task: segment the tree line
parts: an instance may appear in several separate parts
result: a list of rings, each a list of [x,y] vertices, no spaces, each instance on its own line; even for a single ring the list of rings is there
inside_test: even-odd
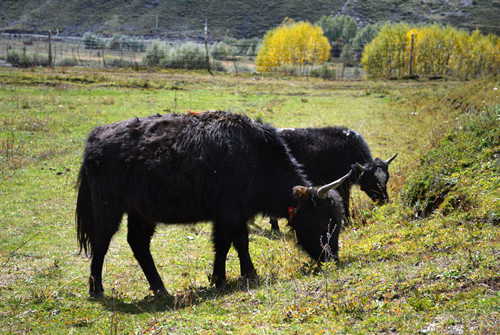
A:
[[[435,24],[414,26],[404,23],[388,23],[382,26],[376,37],[364,48],[361,61],[363,67],[370,77],[378,78],[401,77],[409,75],[415,75],[431,77],[435,76],[439,77],[444,76],[461,79],[477,78],[486,75],[498,75],[500,71],[500,40],[498,36],[492,34],[485,36],[477,30],[472,33],[447,26]]]
[[[206,57],[209,52],[212,68],[219,71],[225,71],[232,61],[237,72],[255,71],[253,67],[247,65],[254,60],[255,69],[260,72],[270,72],[292,74],[305,74],[330,79],[336,78],[334,63],[341,64],[342,72],[347,66],[357,70],[362,67],[368,77],[375,78],[386,78],[412,76],[438,77],[443,76],[461,79],[468,79],[490,74],[498,74],[500,70],[500,39],[495,35],[483,35],[477,30],[471,33],[451,27],[436,24],[414,25],[399,23],[371,24],[360,28],[354,18],[343,15],[335,17],[331,15],[321,17],[317,22],[297,21],[287,18],[277,27],[270,29],[263,38],[241,39],[225,37],[215,42],[211,42],[209,48],[205,48],[202,43],[191,41],[168,42],[118,34],[105,38],[101,35],[89,32],[83,35],[81,42],[89,52],[96,50],[101,57],[104,66],[129,66],[131,62],[112,60],[117,56],[106,55],[104,50],[126,51],[134,53],[134,66],[193,69],[206,69]],[[44,65],[39,55],[29,56],[23,48],[23,53],[9,52],[6,60],[17,66],[29,66]],[[246,64],[237,68],[236,60],[245,59]],[[135,52],[140,53],[142,58],[138,63],[135,59]]]

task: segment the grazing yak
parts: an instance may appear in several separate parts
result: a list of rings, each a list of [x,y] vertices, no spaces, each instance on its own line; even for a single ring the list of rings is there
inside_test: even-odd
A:
[[[337,257],[339,232],[342,219],[341,197],[333,190],[350,175],[317,189],[313,188],[275,128],[244,116],[219,111],[213,112],[160,115],[133,119],[97,127],[88,136],[78,180],[78,194],[76,208],[77,235],[80,251],[91,255],[89,294],[93,297],[103,297],[102,272],[103,262],[113,235],[117,232],[124,212],[128,217],[128,231],[127,240],[155,295],[167,292],[154,263],[150,250],[150,242],[157,223],[194,223],[202,221],[213,221],[214,259],[212,281],[219,288],[224,285],[226,257],[232,244],[238,252],[241,276],[254,277],[256,272],[247,247],[249,243],[247,222],[258,213],[280,217],[288,217],[298,243],[314,260],[323,261]]]
[[[361,135],[353,130],[343,127],[325,127],[323,128],[290,128],[278,130],[280,137],[285,140],[292,154],[302,167],[306,174],[314,185],[320,185],[329,180],[340,178],[352,169],[353,173],[338,189],[343,201],[345,221],[349,221],[349,211],[350,189],[353,184],[358,184],[362,190],[375,202],[382,204],[386,203],[389,199],[387,191],[387,183],[389,179],[388,167],[397,154],[385,161],[378,158],[373,159],[368,145]],[[276,219],[271,218],[271,223],[273,230],[280,230]]]

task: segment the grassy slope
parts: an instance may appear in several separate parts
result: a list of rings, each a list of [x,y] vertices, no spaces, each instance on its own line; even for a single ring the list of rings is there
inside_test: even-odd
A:
[[[60,30],[67,34],[80,35],[89,30],[107,33],[121,32],[132,35],[146,35],[158,33],[172,38],[201,37],[205,17],[209,20],[211,37],[220,39],[225,35],[240,37],[262,36],[268,29],[277,25],[286,17],[301,20],[317,21],[322,15],[340,14],[345,1],[328,1],[324,0],[304,1],[293,0],[281,1],[263,1],[251,2],[239,0],[208,1],[123,1],[113,0],[101,2],[95,1],[54,0],[44,1],[23,0],[19,1],[8,0],[0,2],[0,28],[33,31]],[[369,0],[367,1],[348,1],[343,13],[355,17],[362,23],[382,22],[387,20],[396,21],[404,20],[412,23],[429,22],[448,23],[471,30],[478,28],[487,33],[500,33],[500,28],[497,23],[500,12],[500,1],[474,1],[468,7],[463,0],[441,1],[417,1]],[[156,16],[159,16],[159,30],[155,32]]]
[[[193,73],[164,72],[156,74],[69,69],[65,70],[34,70],[1,69],[0,160],[0,295],[0,327],[8,333],[176,333],[333,333],[399,333],[432,332],[465,333],[498,333],[500,326],[498,198],[498,97],[498,82],[451,83],[377,82],[332,83],[306,80],[221,76],[212,77]],[[230,252],[228,263],[229,290],[222,295],[207,285],[212,259],[209,225],[160,227],[151,246],[160,271],[173,298],[156,300],[146,295],[148,286],[125,241],[126,228],[116,236],[106,259],[104,284],[109,298],[99,301],[87,300],[88,260],[77,255],[73,217],[75,194],[73,187],[86,134],[94,125],[158,112],[215,109],[219,108],[261,117],[279,127],[343,124],[362,132],[376,156],[385,158],[395,152],[400,154],[392,167],[390,185],[394,203],[375,209],[363,194],[355,192],[355,221],[341,233],[340,265],[327,264],[325,271],[315,274],[288,234],[271,234],[265,220],[259,217],[250,237],[251,253],[261,278],[260,283],[247,283],[238,279],[238,263],[235,251]],[[417,182],[445,180],[458,180],[432,213],[423,218],[421,207],[434,194]],[[485,117],[477,119],[475,110]]]

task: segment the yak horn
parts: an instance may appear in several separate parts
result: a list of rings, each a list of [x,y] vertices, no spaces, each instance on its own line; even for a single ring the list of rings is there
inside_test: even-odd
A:
[[[386,161],[384,162],[388,165],[395,159],[398,154],[397,152],[395,155],[390,158]]]
[[[362,172],[365,172],[366,170],[366,168],[362,165],[358,163],[356,163],[357,168]]]
[[[318,197],[322,199],[325,198],[326,195],[329,190],[334,189],[341,185],[347,178],[349,178],[352,172],[352,170],[350,170],[346,175],[335,181],[329,184],[325,185],[318,189]]]

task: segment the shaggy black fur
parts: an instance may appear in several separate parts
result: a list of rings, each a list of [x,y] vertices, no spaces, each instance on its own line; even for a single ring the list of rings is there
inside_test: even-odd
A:
[[[225,283],[225,264],[228,251],[232,244],[238,252],[242,276],[256,276],[248,249],[248,220],[258,213],[281,217],[289,217],[289,207],[295,208],[296,212],[290,223],[302,248],[315,260],[327,259],[326,247],[336,257],[338,249],[338,237],[342,214],[340,198],[335,191],[329,191],[324,199],[319,198],[274,127],[253,121],[246,117],[220,111],[216,112],[159,115],[142,118],[136,118],[95,128],[88,137],[78,181],[78,196],[76,209],[77,235],[81,251],[92,255],[89,283],[91,296],[103,296],[102,265],[112,237],[117,231],[124,213],[128,214],[128,241],[152,289],[160,294],[167,291],[156,269],[149,247],[157,223],[193,223],[203,221],[213,221],[213,240],[215,252],[212,280],[219,287]]]

